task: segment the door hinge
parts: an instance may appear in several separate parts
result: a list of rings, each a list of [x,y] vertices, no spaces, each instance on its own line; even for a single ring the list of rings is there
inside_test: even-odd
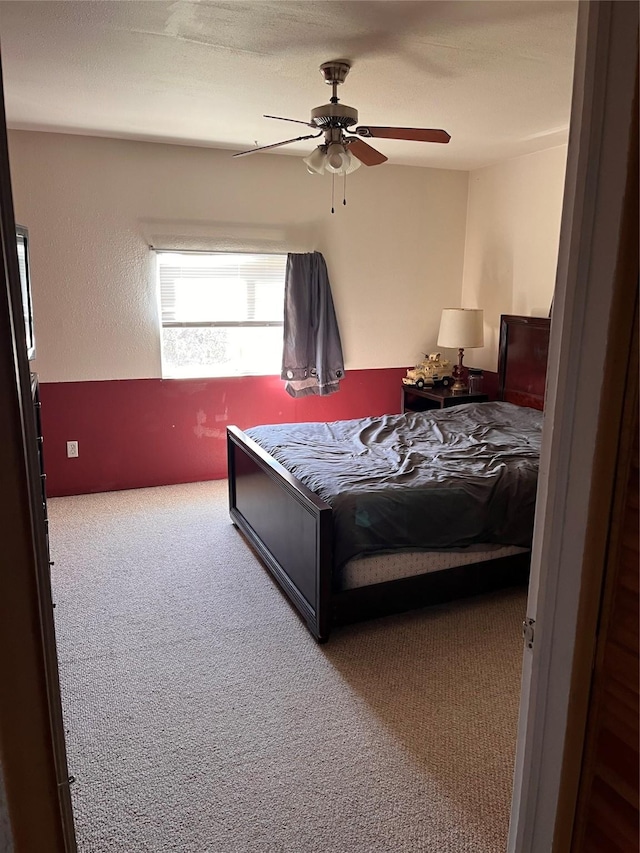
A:
[[[526,618],[523,622],[522,629],[522,635],[527,648],[532,649],[534,642],[534,632],[535,620],[530,618]]]

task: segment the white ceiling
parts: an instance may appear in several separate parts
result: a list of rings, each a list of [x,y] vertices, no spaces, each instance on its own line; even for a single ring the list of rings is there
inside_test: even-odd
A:
[[[389,0],[385,2],[321,0],[194,2],[147,2],[107,0],[68,2],[1,2],[0,30],[7,116],[9,127],[172,142],[241,150],[306,134],[304,126],[264,119],[263,112],[308,121],[311,108],[326,103],[331,93],[317,69],[321,62],[342,57],[352,61],[352,71],[339,92],[342,101],[358,109],[361,124],[444,128],[452,135],[450,145],[384,140],[371,140],[393,163],[459,169],[471,169],[565,142],[569,123],[577,2],[510,0]],[[301,155],[313,149],[314,141],[287,146],[277,151]]]

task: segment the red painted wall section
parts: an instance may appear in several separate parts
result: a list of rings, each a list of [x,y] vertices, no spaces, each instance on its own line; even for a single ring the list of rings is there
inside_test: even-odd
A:
[[[402,367],[385,369],[348,371],[338,392],[326,397],[291,398],[284,390],[284,383],[276,376],[227,378],[200,380],[166,380],[156,379],[55,383],[41,383],[42,422],[48,495],[60,496],[226,478],[226,425],[233,424],[245,428],[261,424],[313,421],[330,421],[400,412]],[[70,459],[66,455],[66,443],[69,439],[79,441],[79,457]]]

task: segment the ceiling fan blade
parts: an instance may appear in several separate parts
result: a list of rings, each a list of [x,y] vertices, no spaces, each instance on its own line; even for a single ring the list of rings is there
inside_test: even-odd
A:
[[[384,155],[362,140],[354,137],[346,140],[345,143],[353,155],[363,163],[368,166],[378,165],[384,163],[388,158]]]
[[[316,128],[317,126],[310,122],[288,118],[276,116],[268,115],[263,115],[263,117],[277,120],[281,120],[298,123],[305,125],[309,127]]]
[[[358,135],[369,138],[384,138],[413,141],[419,141],[439,143],[448,143],[451,137],[446,131],[439,129],[404,128],[390,127],[358,126],[355,131]]]
[[[271,149],[295,142],[319,137],[323,134],[321,133],[315,134],[307,135],[264,146],[262,146],[234,154],[233,157],[240,157],[260,151]]]

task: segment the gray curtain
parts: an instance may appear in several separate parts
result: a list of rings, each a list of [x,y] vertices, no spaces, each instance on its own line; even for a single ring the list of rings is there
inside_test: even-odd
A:
[[[339,383],[345,374],[341,343],[325,260],[320,252],[301,254],[288,253],[285,286],[284,337],[282,371],[281,376],[286,382],[285,389],[293,398],[311,394],[326,395],[339,390]]]

